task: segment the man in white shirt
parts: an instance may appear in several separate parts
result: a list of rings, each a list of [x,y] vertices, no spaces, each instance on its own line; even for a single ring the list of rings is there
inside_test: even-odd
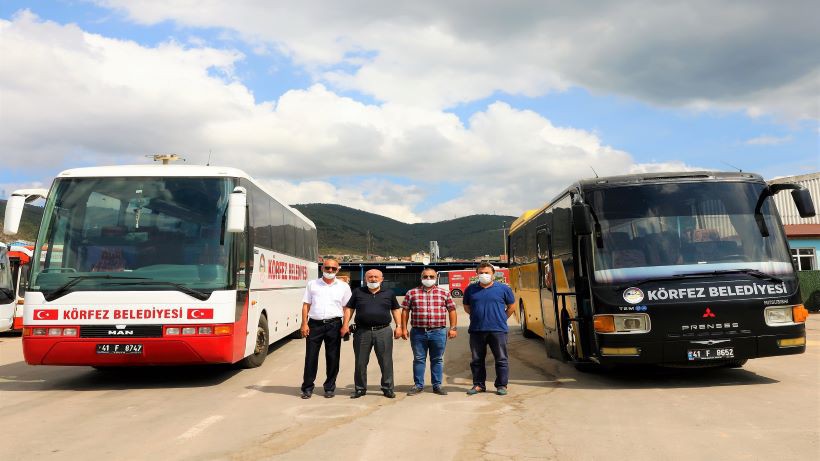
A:
[[[314,382],[317,374],[319,353],[323,342],[325,346],[326,372],[327,377],[323,385],[325,398],[332,398],[335,394],[336,380],[339,370],[343,308],[348,302],[351,296],[351,290],[348,284],[336,279],[336,275],[340,267],[339,261],[331,258],[325,258],[322,269],[322,277],[307,284],[303,300],[301,334],[306,340],[306,353],[301,398],[310,399],[314,389]]]

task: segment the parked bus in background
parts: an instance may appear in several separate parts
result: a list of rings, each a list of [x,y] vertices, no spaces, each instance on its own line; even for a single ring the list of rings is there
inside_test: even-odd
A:
[[[6,244],[0,242],[0,332],[7,331],[13,327],[16,304],[12,275],[8,253],[8,248]]]
[[[24,297],[27,285],[31,259],[33,252],[34,246],[17,243],[10,243],[8,254],[10,263],[12,280],[12,285],[16,302],[12,329],[17,331],[22,329],[23,321],[24,301]]]
[[[317,277],[317,232],[314,224],[296,210],[280,202],[244,172],[233,168],[196,166],[148,165],[81,168],[61,172],[49,190],[13,192],[6,209],[5,231],[17,232],[24,202],[40,195],[47,199],[31,265],[30,282],[25,295],[23,349],[28,364],[114,366],[211,363],[239,363],[246,367],[257,367],[265,360],[269,344],[299,329],[302,294],[308,280]]]
[[[462,297],[466,289],[469,284],[477,282],[478,278],[474,268],[468,269],[444,271],[438,271],[438,281],[437,285],[441,288],[450,292],[451,296],[457,298]],[[495,277],[495,281],[501,283],[509,285],[509,269],[505,268],[496,268]]]
[[[623,364],[639,363],[742,366],[749,358],[803,353],[806,346],[806,310],[801,303],[799,289],[780,219],[771,197],[782,190],[790,190],[801,217],[814,216],[814,207],[808,191],[792,184],[767,185],[760,176],[746,173],[689,172],[646,174],[589,179],[575,183],[542,208],[526,212],[510,226],[511,283],[518,303],[522,333],[544,338],[548,356],[578,363]]]

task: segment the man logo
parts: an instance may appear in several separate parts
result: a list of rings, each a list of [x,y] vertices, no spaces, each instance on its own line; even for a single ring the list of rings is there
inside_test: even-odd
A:
[[[701,316],[704,318],[713,318],[717,316],[711,311],[711,309],[707,307],[705,313]]]
[[[265,254],[260,254],[259,259],[259,265],[258,270],[260,274],[260,279],[263,280],[267,277],[265,276],[266,268],[266,261],[264,255]]]

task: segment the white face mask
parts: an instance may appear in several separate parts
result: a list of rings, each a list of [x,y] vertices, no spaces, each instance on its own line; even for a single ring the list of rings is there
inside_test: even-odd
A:
[[[367,287],[370,289],[375,289],[379,288],[380,284],[380,282],[367,282]]]
[[[486,285],[490,283],[493,279],[493,274],[481,273],[478,277],[480,283]]]
[[[323,277],[327,279],[333,279],[336,277],[336,273],[334,272],[323,272]]]
[[[424,286],[429,288],[436,284],[436,283],[435,279],[422,279],[421,282]]]

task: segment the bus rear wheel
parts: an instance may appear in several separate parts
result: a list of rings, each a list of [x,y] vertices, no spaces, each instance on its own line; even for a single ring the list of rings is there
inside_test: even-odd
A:
[[[538,336],[529,330],[526,318],[526,314],[524,308],[523,302],[519,301],[519,321],[521,330],[523,337],[528,338],[534,338]]]
[[[264,314],[260,314],[259,322],[256,333],[256,341],[253,353],[239,362],[239,366],[243,368],[255,368],[261,366],[266,359],[269,343],[269,334],[267,318]]]

